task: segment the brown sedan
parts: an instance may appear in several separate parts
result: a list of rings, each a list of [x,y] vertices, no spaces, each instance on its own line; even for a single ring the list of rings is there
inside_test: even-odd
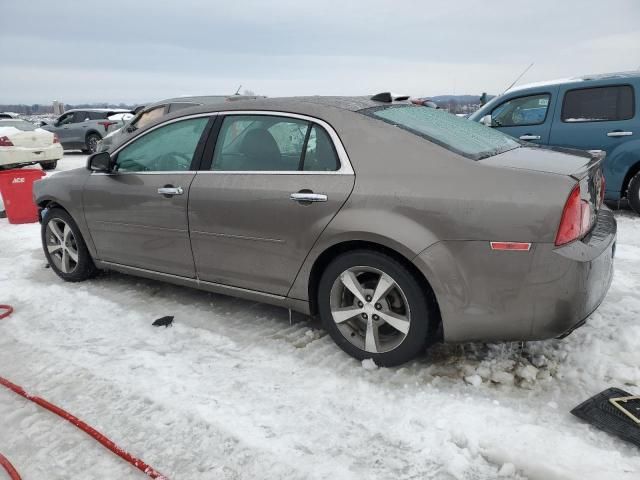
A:
[[[339,347],[357,358],[372,358],[380,365],[397,365],[417,356],[432,340],[463,341],[536,340],[564,335],[583,322],[601,304],[611,281],[617,223],[602,202],[603,186],[599,157],[582,152],[552,150],[528,146],[494,130],[435,109],[395,101],[389,94],[368,98],[321,97],[249,100],[180,110],[140,130],[109,151],[90,156],[87,168],[58,174],[35,184],[35,198],[41,209],[43,250],[53,269],[64,281],[80,281],[107,269],[261,301],[318,316]]]

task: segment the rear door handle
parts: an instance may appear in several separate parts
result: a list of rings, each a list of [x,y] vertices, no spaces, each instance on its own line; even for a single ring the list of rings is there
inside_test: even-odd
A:
[[[181,195],[185,192],[184,191],[182,187],[174,187],[167,186],[159,188],[158,187],[157,193],[163,195],[170,196],[177,195]]]
[[[294,201],[303,202],[327,202],[328,198],[327,194],[319,194],[313,193],[299,192],[290,194],[290,199]]]
[[[520,136],[519,139],[524,140],[540,140],[541,136],[540,135],[536,135],[527,134]]]
[[[633,135],[633,132],[629,131],[624,131],[618,130],[616,131],[612,131],[607,133],[607,136],[610,137],[618,137],[629,136]]]

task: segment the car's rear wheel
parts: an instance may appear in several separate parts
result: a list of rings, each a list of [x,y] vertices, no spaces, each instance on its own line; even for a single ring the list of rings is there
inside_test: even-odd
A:
[[[43,170],[54,170],[57,166],[57,160],[55,160],[53,161],[41,162],[40,164]]]
[[[640,171],[631,179],[627,192],[627,199],[630,206],[637,214],[640,214]]]
[[[85,151],[92,154],[96,152],[97,150],[98,143],[102,138],[101,136],[95,133],[92,133],[87,135],[86,140],[86,147]]]
[[[66,281],[75,282],[85,280],[94,276],[97,271],[92,259],[77,225],[71,216],[65,211],[58,207],[47,210],[42,221],[41,235],[44,252],[50,266],[59,277]]]
[[[359,250],[340,255],[327,266],[321,277],[318,290],[318,308],[324,326],[336,343],[346,352],[358,359],[372,358],[377,365],[392,366],[407,362],[425,350],[429,335],[431,322],[435,321],[434,306],[428,293],[423,290],[417,278],[401,263],[389,256],[375,251]]]

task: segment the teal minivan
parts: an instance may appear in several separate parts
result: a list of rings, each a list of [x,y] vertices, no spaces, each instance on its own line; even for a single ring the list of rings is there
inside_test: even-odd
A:
[[[636,101],[640,86],[640,71],[626,72],[583,76],[564,80],[545,82],[516,87],[493,99],[469,117],[519,139],[538,144],[592,150],[602,150],[606,152],[603,170],[606,181],[605,198],[611,202],[617,202],[626,197],[631,207],[640,215],[640,102]]]

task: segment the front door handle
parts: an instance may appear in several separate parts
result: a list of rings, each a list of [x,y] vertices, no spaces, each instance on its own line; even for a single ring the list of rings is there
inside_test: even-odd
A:
[[[616,131],[612,131],[607,133],[607,136],[610,137],[620,137],[629,136],[633,135],[633,132],[629,131],[625,131],[617,130]]]
[[[182,187],[178,187],[167,186],[159,188],[158,187],[157,193],[163,195],[168,196],[179,195],[183,195],[184,191]]]
[[[290,199],[294,201],[303,202],[327,202],[328,198],[327,194],[318,194],[311,192],[298,192],[290,194]]]
[[[521,136],[520,135],[519,139],[528,141],[531,140],[540,140],[541,136],[540,135],[536,135],[526,134]]]

